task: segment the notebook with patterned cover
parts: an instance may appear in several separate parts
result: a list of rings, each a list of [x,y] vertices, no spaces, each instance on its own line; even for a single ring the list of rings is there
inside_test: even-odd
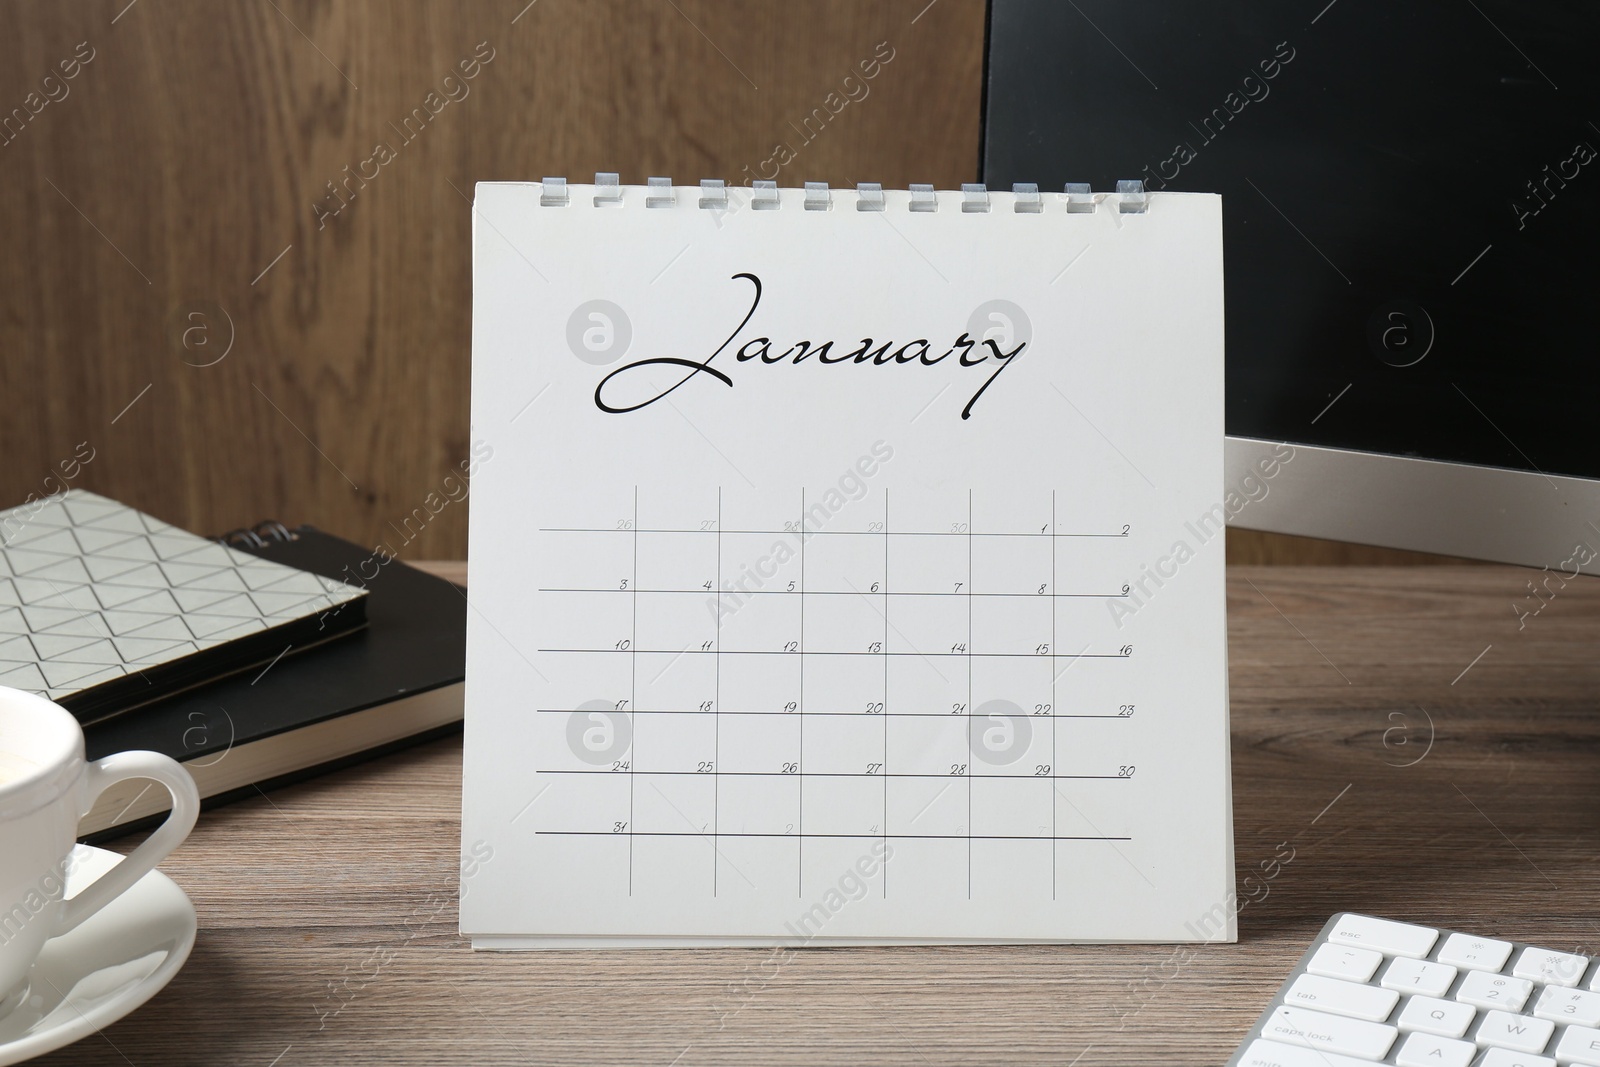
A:
[[[0,685],[35,692],[61,704],[84,722],[94,721],[316,645],[365,626],[365,590],[329,578],[267,560],[192,534],[106,497],[77,489],[0,511]]]

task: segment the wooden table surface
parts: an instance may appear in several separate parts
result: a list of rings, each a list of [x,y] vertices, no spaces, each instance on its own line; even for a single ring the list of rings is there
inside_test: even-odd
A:
[[[447,739],[203,815],[193,837],[163,867],[194,899],[202,927],[192,958],[170,986],[134,1015],[40,1064],[209,1065],[593,1063],[690,1064],[1218,1064],[1225,1060],[1314,933],[1333,911],[1354,910],[1586,952],[1600,949],[1600,583],[1570,582],[1544,601],[1525,600],[1533,572],[1502,567],[1374,568],[1258,567],[1229,570],[1235,840],[1240,883],[1287,841],[1294,857],[1242,907],[1239,944],[1174,950],[1173,946],[813,949],[778,967],[763,949],[474,954],[457,933],[455,904],[460,792],[460,738]],[[1519,620],[1514,603],[1543,610]]]

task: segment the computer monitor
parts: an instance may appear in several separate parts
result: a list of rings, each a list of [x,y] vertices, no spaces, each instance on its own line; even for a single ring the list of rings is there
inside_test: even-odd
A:
[[[1238,0],[1225,4],[1099,0],[991,0],[981,171],[992,188],[1028,181],[1059,193],[1068,181],[1110,191],[1118,179],[1141,179],[1148,188],[1222,193],[1226,265],[1228,488],[1256,497],[1229,511],[1243,527],[1600,574],[1600,181],[1600,4],[1495,0]],[[1289,453],[1266,480],[1256,464]]]

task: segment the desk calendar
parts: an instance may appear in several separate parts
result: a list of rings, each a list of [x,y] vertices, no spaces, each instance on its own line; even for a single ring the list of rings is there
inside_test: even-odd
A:
[[[619,184],[604,174],[595,183],[479,183],[474,208],[473,433],[486,454],[473,484],[463,852],[462,928],[479,948],[1230,939],[1234,936],[1222,539],[1223,343],[1220,199],[1204,194],[1087,191],[780,188]]]

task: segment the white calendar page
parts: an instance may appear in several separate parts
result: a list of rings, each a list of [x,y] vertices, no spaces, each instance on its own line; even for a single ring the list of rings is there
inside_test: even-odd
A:
[[[828,210],[807,210],[797,189],[763,210],[734,189],[725,210],[699,206],[701,190],[682,186],[660,207],[638,186],[597,207],[595,186],[570,186],[565,203],[542,206],[540,184],[482,183],[475,204],[472,431],[486,454],[473,478],[461,927],[479,947],[1233,939],[1234,930],[1223,569],[1223,284],[1219,197],[1156,192],[1143,213],[1120,212],[1119,195],[1099,195],[1085,212],[1048,193],[1038,213],[1015,212],[1013,194],[989,193],[986,211],[963,211],[962,193],[937,193],[934,211],[911,211],[911,193],[885,191],[883,211],[858,211],[856,191],[833,190]]]

